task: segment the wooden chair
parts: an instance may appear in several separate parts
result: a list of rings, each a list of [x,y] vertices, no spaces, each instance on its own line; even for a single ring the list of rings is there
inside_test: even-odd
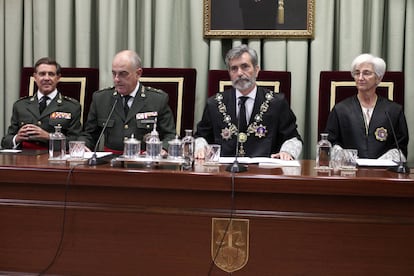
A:
[[[80,103],[82,108],[81,119],[83,124],[86,120],[92,98],[92,94],[99,89],[99,70],[96,68],[76,68],[62,67],[61,72],[62,77],[61,77],[57,87],[60,92],[65,95],[77,99]],[[22,68],[20,88],[20,97],[29,96],[33,95],[37,88],[36,84],[33,77],[34,68],[28,67]]]
[[[287,100],[290,105],[291,89],[291,73],[286,71],[260,71],[257,80],[257,85],[260,86],[266,87],[271,90],[276,92],[280,92],[284,93]],[[221,92],[231,87],[232,86],[228,71],[226,70],[210,70],[208,74],[208,97],[212,96],[218,92]]]
[[[193,129],[194,121],[195,90],[196,88],[196,69],[192,68],[143,68],[143,73],[140,81],[144,86],[148,86],[160,89],[169,94],[169,103],[174,115],[176,123],[176,130],[177,134],[183,136],[185,132],[185,129]]]
[[[335,104],[346,98],[356,94],[357,90],[354,79],[349,71],[320,71],[319,95],[318,116],[318,135],[325,130],[328,116]],[[404,72],[395,72],[389,71],[385,73],[382,81],[377,88],[377,93],[382,96],[394,101],[404,106]]]

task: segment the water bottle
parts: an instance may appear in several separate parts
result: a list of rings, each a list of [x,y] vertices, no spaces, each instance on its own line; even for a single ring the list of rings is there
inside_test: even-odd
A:
[[[175,139],[172,140],[167,143],[169,144],[168,151],[168,159],[181,159],[183,158],[182,149],[182,142],[178,137],[178,135],[176,135]]]
[[[152,130],[146,141],[146,157],[153,159],[161,159],[162,142],[160,141],[158,132],[156,130],[156,119]]]
[[[187,162],[189,167],[192,167],[194,160],[194,156],[195,140],[193,136],[192,135],[192,130],[190,129],[186,129],[185,132],[185,136],[182,140],[183,152],[183,156],[184,158]]]
[[[316,168],[318,169],[329,170],[330,168],[330,164],[331,152],[332,144],[329,142],[327,133],[321,133],[321,140],[317,142],[316,153]]]
[[[138,140],[134,138],[134,133],[133,135],[132,133],[131,138],[125,140],[124,143],[124,149],[123,156],[126,158],[132,158],[130,159],[138,158],[140,154],[141,146],[141,142]]]
[[[55,132],[49,134],[49,160],[54,161],[65,161],[66,159],[66,138],[64,134],[61,131],[62,127],[59,123],[55,128]]]

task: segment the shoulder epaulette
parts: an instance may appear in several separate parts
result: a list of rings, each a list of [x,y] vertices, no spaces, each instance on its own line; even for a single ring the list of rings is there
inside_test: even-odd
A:
[[[32,96],[26,95],[28,96],[24,96],[18,99],[17,101],[19,101],[33,97],[33,94]]]
[[[76,103],[77,102],[79,101],[71,97],[64,95],[63,94],[63,98],[66,100],[71,101]]]
[[[114,86],[110,86],[103,88],[96,91],[95,92],[95,93],[99,93],[104,91],[111,90],[115,88]]]
[[[154,87],[146,86],[146,89],[152,92],[159,92],[157,93],[163,92],[161,89],[155,88]]]

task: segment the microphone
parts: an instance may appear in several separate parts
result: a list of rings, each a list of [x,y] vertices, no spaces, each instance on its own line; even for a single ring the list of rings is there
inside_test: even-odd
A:
[[[389,115],[387,111],[385,111],[385,113],[389,122],[391,126],[391,130],[394,138],[397,149],[399,153],[399,157],[398,166],[395,166],[388,168],[388,171],[392,171],[392,172],[409,174],[410,173],[410,169],[406,164],[406,163],[401,160],[403,160],[402,155],[396,135],[395,131],[393,127],[393,124]]]
[[[101,159],[98,160],[97,157],[97,150],[100,142],[107,127],[109,120],[113,113],[116,105],[118,101],[119,97],[117,96],[113,104],[110,112],[105,122],[97,141],[95,146],[93,155],[92,156],[88,161],[88,165],[91,166],[99,165],[102,164],[107,163]]]
[[[236,150],[235,158],[234,162],[226,167],[226,171],[234,173],[244,172],[247,171],[247,166],[243,165],[238,162],[239,150],[239,143],[240,125],[240,112],[238,118],[237,123],[237,127],[238,131],[237,131]],[[240,111],[241,102],[239,99],[238,105]]]

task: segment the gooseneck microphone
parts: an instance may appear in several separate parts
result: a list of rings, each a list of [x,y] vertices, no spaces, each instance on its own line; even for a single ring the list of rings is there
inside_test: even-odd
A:
[[[92,156],[88,161],[88,165],[91,166],[99,165],[102,164],[106,163],[106,162],[100,159],[101,160],[98,160],[97,155],[97,150],[100,142],[107,127],[109,120],[111,117],[114,111],[114,110],[119,98],[119,96],[117,96],[113,104],[110,112],[105,122],[97,141],[95,146],[93,155]]]
[[[392,172],[408,174],[410,173],[410,168],[405,164],[407,163],[403,162],[402,153],[400,149],[397,137],[394,129],[393,124],[389,115],[387,111],[385,111],[386,116],[391,126],[391,129],[395,142],[399,155],[399,157],[398,166],[395,166],[388,168],[388,171],[392,171]]]
[[[238,132],[237,130],[236,151],[235,158],[234,162],[226,167],[226,171],[234,173],[243,172],[247,171],[247,166],[243,165],[238,162],[239,150],[239,144],[240,124],[240,116],[241,118],[240,111],[239,114],[237,122],[237,126]],[[241,104],[242,104],[240,100],[238,100],[239,111]]]

